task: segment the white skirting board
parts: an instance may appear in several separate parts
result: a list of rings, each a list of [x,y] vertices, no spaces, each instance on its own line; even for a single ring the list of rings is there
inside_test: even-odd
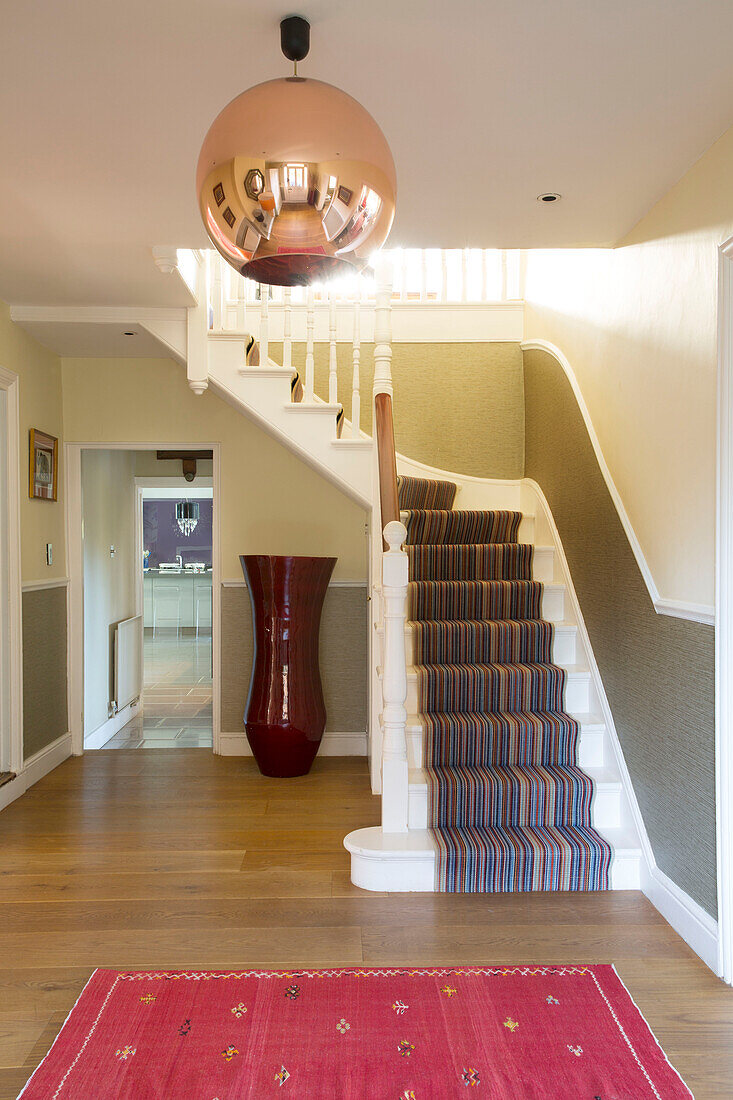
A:
[[[0,787],[0,811],[6,807],[70,756],[72,751],[72,743],[71,734],[67,733],[26,760],[20,773],[14,779]]]
[[[663,917],[701,959],[717,974],[719,973],[718,952],[718,923],[706,911],[655,865],[650,869],[642,865],[642,890]]]
[[[318,754],[325,756],[367,756],[367,732],[339,732],[325,731]],[[222,732],[219,736],[219,754],[226,756],[251,756],[252,752],[244,731],[237,733],[230,733]]]
[[[139,700],[125,707],[90,734],[84,737],[84,750],[90,750],[100,749],[104,745],[131,720],[139,713]]]

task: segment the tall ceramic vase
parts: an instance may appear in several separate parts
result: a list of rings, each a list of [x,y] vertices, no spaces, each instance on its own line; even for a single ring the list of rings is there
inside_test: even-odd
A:
[[[240,559],[251,599],[254,636],[254,659],[249,693],[244,718],[247,737],[260,770],[266,776],[289,777],[307,774],[319,748],[325,726],[326,715],[319,669],[319,631],[323,601],[337,558],[242,555]]]

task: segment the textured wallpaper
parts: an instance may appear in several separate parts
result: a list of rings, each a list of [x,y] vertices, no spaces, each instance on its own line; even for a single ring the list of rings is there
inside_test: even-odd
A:
[[[522,353],[519,344],[507,342],[467,343],[394,343],[392,362],[396,448],[405,456],[443,469],[480,477],[521,478],[524,460],[524,407]],[[374,344],[363,344],[360,350],[361,429],[371,434],[371,418]],[[338,344],[339,401],[344,405],[347,417],[351,416],[351,345]],[[316,392],[325,399],[328,395],[328,344],[320,343],[316,345]],[[305,344],[293,345],[293,364],[304,373]],[[282,362],[282,344],[270,344],[270,356],[277,362]]]
[[[23,655],[23,751],[26,759],[68,732],[67,707],[67,642],[66,587],[25,591],[22,602]]]
[[[367,727],[367,590],[365,586],[330,586],[324,602],[320,635],[320,668],[327,714],[326,730],[336,732],[364,732]],[[222,587],[221,612],[221,657],[222,679],[221,730],[226,733],[242,732],[244,711],[249,689],[253,652],[252,623],[249,594],[246,587]]]
[[[659,867],[709,913],[716,917],[715,786],[714,759],[714,627],[657,614],[601,473],[572,389],[559,363],[544,350],[524,353],[526,417],[526,476],[535,479],[545,493],[559,531],[629,771]]]

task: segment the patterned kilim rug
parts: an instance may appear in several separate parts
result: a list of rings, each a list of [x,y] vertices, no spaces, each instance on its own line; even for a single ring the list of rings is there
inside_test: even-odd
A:
[[[212,972],[94,972],[48,1055],[21,1094],[27,1100],[234,1100],[290,1095],[302,1100],[437,1100],[465,1096],[467,1088],[493,1100],[671,1100],[692,1095],[674,1071],[611,965],[471,968]]]
[[[408,602],[422,724],[425,730],[424,756],[429,798],[428,819],[438,850],[438,888],[443,891],[599,890],[608,888],[612,849],[591,824],[593,782],[577,765],[579,723],[563,709],[567,672],[552,663],[553,625],[542,619],[543,585],[532,579],[533,545],[518,543],[521,512],[453,510],[456,484],[403,477],[398,480],[399,501],[407,531],[410,577]]]

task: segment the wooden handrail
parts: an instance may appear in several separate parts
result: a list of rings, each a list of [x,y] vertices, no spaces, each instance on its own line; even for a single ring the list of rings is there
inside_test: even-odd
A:
[[[381,527],[382,531],[389,522],[400,520],[398,498],[397,475],[392,404],[391,394],[379,393],[375,397],[375,427],[377,443],[381,518]]]

